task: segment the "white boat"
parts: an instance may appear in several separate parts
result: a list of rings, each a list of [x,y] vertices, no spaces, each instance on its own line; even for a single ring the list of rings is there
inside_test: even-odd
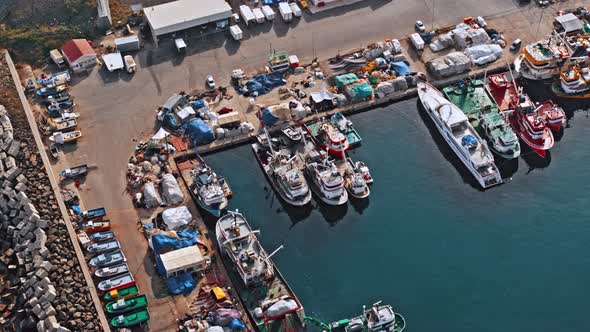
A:
[[[348,168],[344,177],[345,183],[345,187],[348,192],[352,197],[360,199],[367,198],[370,194],[370,189],[363,176],[360,172],[355,172],[352,168]]]
[[[118,289],[135,284],[135,281],[133,277],[130,273],[126,273],[119,276],[114,277],[110,279],[104,280],[98,283],[98,289],[101,291],[107,292],[111,290]]]
[[[349,198],[344,186],[344,181],[335,164],[330,160],[328,158],[325,151],[321,151],[318,155],[308,160],[304,170],[304,173],[307,178],[311,188],[320,199],[327,204],[332,205],[341,205],[346,203]]]
[[[259,143],[251,144],[256,157],[267,176],[274,190],[279,193],[280,197],[289,204],[296,206],[302,206],[308,204],[311,200],[311,193],[304,176],[295,161],[296,155],[290,156],[277,152],[273,149],[271,140],[266,139],[267,145],[266,147]],[[270,137],[267,131],[265,137]]]
[[[104,267],[119,264],[125,262],[126,258],[121,250],[117,250],[112,252],[101,254],[89,260],[89,265],[96,267]]]
[[[81,131],[77,130],[76,131],[64,132],[54,132],[49,138],[49,140],[58,144],[62,144],[66,143],[73,142],[80,138],[82,135]]]
[[[120,248],[120,245],[118,240],[113,240],[109,241],[96,243],[94,243],[90,245],[86,248],[89,253],[95,254],[108,252],[116,250]]]
[[[374,180],[371,174],[368,166],[365,162],[361,161],[359,161],[353,162],[351,158],[347,158],[347,161],[354,171],[362,174],[366,183],[369,185],[373,183],[375,181]]]
[[[95,276],[102,278],[114,276],[124,273],[129,272],[128,266],[125,262],[121,264],[115,265],[113,266],[100,268],[98,269],[94,272]]]
[[[501,175],[496,165],[492,154],[484,140],[480,137],[472,126],[464,113],[457,107],[445,98],[439,90],[427,83],[420,82],[418,85],[418,94],[423,107],[430,116],[442,136],[467,168],[471,172],[478,182],[483,188],[487,188],[502,183]]]
[[[270,260],[271,255],[268,255],[261,245],[256,235],[257,231],[253,231],[247,221],[241,213],[230,211],[218,220],[215,227],[217,241],[219,246],[220,252],[225,253],[231,260],[237,272],[246,286],[254,285],[273,278],[274,274],[273,264]]]
[[[219,217],[228,204],[228,196],[229,186],[223,177],[219,176],[205,163],[203,159],[199,157],[197,160],[194,160],[195,165],[192,170],[192,179],[193,181],[190,188],[199,205],[214,216]]]

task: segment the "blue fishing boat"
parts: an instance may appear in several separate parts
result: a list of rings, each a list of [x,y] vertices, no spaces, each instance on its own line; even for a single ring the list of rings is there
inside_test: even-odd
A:
[[[351,121],[345,118],[342,113],[336,112],[338,113],[334,113],[330,119],[333,124],[340,132],[346,136],[348,140],[351,147],[355,147],[361,144],[362,139],[358,133],[355,129]]]
[[[90,220],[97,219],[104,217],[106,214],[106,209],[103,207],[99,207],[101,208],[97,208],[81,212],[80,216],[86,220]]]

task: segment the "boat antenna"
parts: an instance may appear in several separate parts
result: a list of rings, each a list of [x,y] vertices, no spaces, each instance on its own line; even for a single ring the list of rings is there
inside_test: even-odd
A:
[[[266,127],[264,127],[264,131],[266,135],[269,148],[271,152],[272,156],[276,155],[273,149],[270,135]]]
[[[280,245],[277,249],[274,250],[271,254],[267,256],[267,260],[268,260],[274,255],[281,250],[284,249],[284,245]]]

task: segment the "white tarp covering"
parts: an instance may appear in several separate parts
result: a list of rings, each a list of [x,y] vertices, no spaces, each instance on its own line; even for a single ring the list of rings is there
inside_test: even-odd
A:
[[[467,47],[477,45],[486,44],[490,39],[486,31],[481,28],[477,29],[473,29],[470,27],[460,26],[452,31],[453,37],[455,43],[455,47],[461,50]]]
[[[161,204],[161,199],[157,191],[153,182],[148,182],[144,185],[143,194],[143,202],[146,208],[155,208],[160,206]]]
[[[164,129],[165,128],[160,128],[151,138],[154,140],[160,140],[170,135],[171,134]]]
[[[325,100],[332,100],[336,98],[336,96],[325,88],[319,92],[312,92],[311,95],[312,100],[316,103],[320,103]]]
[[[196,114],[195,110],[189,105],[179,111],[177,114],[178,115],[180,119],[185,119],[191,115],[192,115]]]
[[[185,225],[189,224],[193,219],[192,215],[189,210],[185,205],[180,207],[167,209],[162,212],[162,219],[168,230],[176,230]]]
[[[266,310],[266,316],[270,317],[274,317],[279,316],[286,313],[290,311],[298,308],[298,306],[295,300],[291,299],[288,299],[284,300],[280,300],[275,303]]]
[[[445,34],[441,34],[439,37],[429,44],[430,49],[434,52],[438,52],[445,49],[453,46],[453,38],[451,33],[447,33]]]
[[[453,52],[445,56],[440,57],[428,62],[427,66],[430,72],[441,77],[447,77],[466,72],[470,69],[472,63],[468,56],[460,52]]]
[[[161,181],[161,186],[162,194],[164,201],[167,205],[174,205],[182,203],[184,200],[184,196],[178,184],[178,183],[173,175],[168,173],[163,175]]]
[[[392,84],[387,82],[380,82],[375,89],[375,94],[377,98],[383,98],[383,97],[392,93],[396,91],[395,90]]]
[[[479,45],[467,48],[465,51],[465,53],[471,60],[474,64],[479,65],[490,63],[495,61],[503,55],[503,49],[499,45],[493,44],[487,45]]]

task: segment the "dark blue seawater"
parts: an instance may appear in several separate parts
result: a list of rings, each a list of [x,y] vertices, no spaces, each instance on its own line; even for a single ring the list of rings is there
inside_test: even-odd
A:
[[[286,209],[269,186],[248,145],[204,157],[214,168],[229,179],[235,194],[229,207],[243,211],[254,227],[261,230],[261,242],[269,252],[282,244],[286,247],[273,258],[304,305],[308,315],[329,322],[359,314],[363,305],[382,300],[393,305],[407,320],[409,332],[590,331],[590,214],[588,210],[590,190],[590,120],[586,111],[577,111],[546,161],[529,154],[515,162],[499,162],[507,183],[483,192],[452,153],[413,98],[402,102],[350,117],[363,138],[363,145],[351,153],[353,159],[367,161],[375,180],[368,204],[350,204],[343,210],[313,204],[313,209]]]

